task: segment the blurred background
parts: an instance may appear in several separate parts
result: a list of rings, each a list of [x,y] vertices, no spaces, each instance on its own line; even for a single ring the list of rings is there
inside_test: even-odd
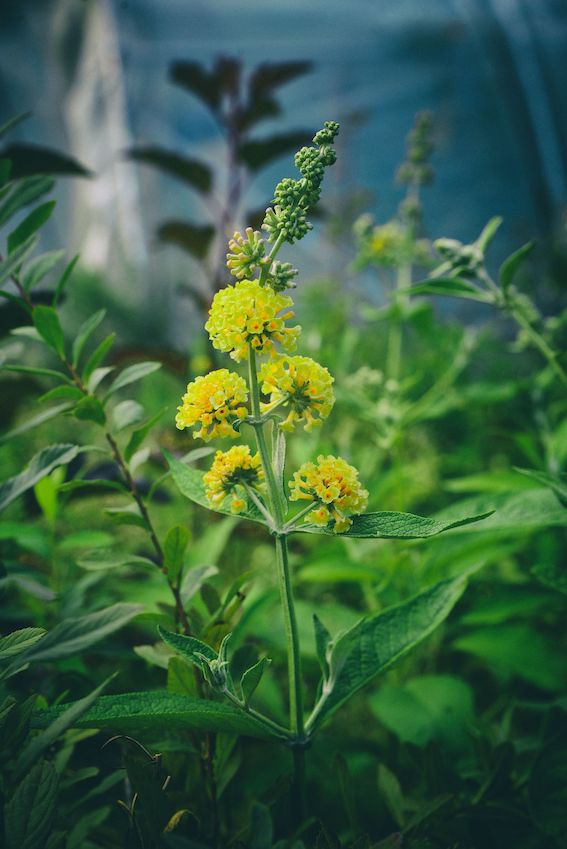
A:
[[[341,257],[348,256],[352,220],[368,210],[380,221],[391,217],[401,196],[393,176],[404,152],[404,139],[419,109],[434,114],[434,185],[428,190],[425,229],[429,237],[446,236],[472,242],[490,215],[502,215],[506,223],[493,250],[496,261],[530,238],[549,239],[561,231],[567,186],[567,92],[563,80],[567,35],[567,5],[559,0],[379,0],[263,2],[259,0],[62,0],[4,0],[0,14],[0,117],[4,119],[28,109],[33,115],[12,134],[10,142],[41,145],[69,155],[91,175],[58,181],[59,206],[46,234],[56,247],[66,243],[71,254],[81,251],[81,267],[98,278],[91,297],[112,298],[137,315],[137,326],[157,340],[183,347],[189,325],[203,306],[221,280],[222,236],[216,248],[205,241],[211,220],[229,233],[249,222],[245,213],[267,207],[275,182],[294,171],[290,161],[302,134],[307,138],[327,119],[340,120],[339,158],[326,183],[321,223],[313,237],[296,247],[293,259],[307,278],[337,272],[337,241],[342,239]],[[261,63],[303,63],[302,71],[277,87],[278,110],[267,111],[257,126],[247,127],[248,141],[289,135],[288,143],[268,152],[267,161],[244,170],[234,198],[225,126],[188,84],[174,79],[173,63],[197,63],[209,71],[222,56],[240,62],[240,88]],[[209,165],[210,190],[197,187],[199,176],[175,173],[175,163],[156,160],[156,152],[185,156]],[[158,229],[165,223],[191,220],[197,229],[192,233]],[[349,265],[341,259],[342,282],[348,287]],[[327,225],[340,208],[340,227]]]

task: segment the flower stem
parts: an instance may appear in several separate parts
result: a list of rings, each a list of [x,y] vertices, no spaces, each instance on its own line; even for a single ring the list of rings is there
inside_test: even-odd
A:
[[[301,659],[299,637],[288,556],[287,537],[283,530],[285,517],[283,511],[273,466],[266,442],[260,414],[260,403],[255,352],[250,348],[249,355],[249,385],[253,420],[257,443],[266,477],[268,493],[268,502],[275,521],[274,533],[275,537],[278,585],[283,613],[287,647],[289,704],[289,717],[294,767],[293,790],[294,808],[302,819],[305,812],[305,732],[303,710]]]

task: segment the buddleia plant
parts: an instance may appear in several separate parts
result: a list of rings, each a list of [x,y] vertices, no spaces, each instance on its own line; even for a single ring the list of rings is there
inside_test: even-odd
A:
[[[222,437],[238,443],[215,454],[211,467],[203,474],[168,456],[173,478],[184,495],[205,507],[265,525],[275,544],[274,564],[287,640],[289,723],[285,728],[251,707],[253,695],[269,663],[266,657],[244,673],[239,683],[231,678],[228,650],[229,634],[218,647],[161,630],[162,639],[173,649],[199,667],[213,691],[250,715],[264,731],[290,745],[295,753],[294,787],[301,808],[303,781],[303,753],[314,733],[351,695],[428,635],[446,616],[464,589],[464,578],[443,581],[403,605],[359,622],[351,630],[333,637],[314,612],[315,638],[322,676],[318,699],[309,716],[305,712],[300,644],[294,604],[293,582],[288,555],[289,535],[303,533],[370,538],[413,538],[434,535],[454,525],[403,513],[366,511],[370,496],[357,469],[342,457],[320,454],[289,474],[286,468],[286,436],[323,427],[334,405],[333,377],[325,366],[300,353],[302,328],[295,323],[294,302],[289,292],[296,286],[298,271],[279,259],[280,249],[305,237],[310,230],[309,213],[320,198],[324,174],[337,158],[334,144],[340,125],[330,120],[314,136],[312,145],[300,149],[294,159],[300,176],[284,178],[276,187],[272,204],[266,211],[261,232],[249,228],[230,239],[227,266],[236,281],[222,288],[213,299],[205,327],[213,347],[237,364],[246,365],[246,377],[225,367],[189,382],[175,419],[178,429],[193,428],[193,437],[208,442]],[[246,428],[254,433],[255,449],[241,439]]]

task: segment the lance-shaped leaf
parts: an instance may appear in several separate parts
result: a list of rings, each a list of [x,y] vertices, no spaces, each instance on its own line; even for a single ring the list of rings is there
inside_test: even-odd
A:
[[[158,631],[164,642],[180,655],[203,671],[207,668],[208,662],[217,660],[219,656],[215,650],[202,641],[194,637],[181,635],[170,632],[158,626]]]
[[[311,140],[312,134],[305,131],[296,131],[272,136],[266,139],[245,141],[240,146],[238,152],[239,159],[251,169],[256,170],[261,169],[277,158],[308,144]]]
[[[59,781],[57,771],[52,763],[42,761],[36,763],[17,787],[12,797],[5,806],[4,824],[6,849],[38,849],[47,845],[47,840],[51,831],[56,811],[56,800]]]
[[[8,280],[17,272],[21,264],[26,258],[36,247],[39,238],[37,234],[32,234],[24,241],[17,246],[4,261],[0,262],[0,286]]]
[[[26,468],[19,474],[5,481],[0,484],[0,511],[21,494],[29,489],[59,466],[69,463],[79,452],[79,447],[71,444],[61,444],[47,447],[34,456]]]
[[[158,239],[165,243],[174,245],[183,249],[199,260],[205,259],[215,232],[214,228],[209,225],[198,226],[187,221],[173,220],[168,220],[158,227],[157,233]]]
[[[38,332],[49,347],[57,353],[62,358],[65,352],[64,336],[57,312],[54,308],[46,306],[36,306],[33,310],[32,315],[32,319]]]
[[[145,739],[162,739],[167,735],[178,737],[180,732],[220,732],[267,739],[271,735],[265,727],[248,714],[228,704],[160,691],[147,691],[100,697],[88,711],[76,720],[74,727],[108,729],[115,733],[139,736]],[[35,712],[32,719],[33,727],[45,728],[70,706],[62,705],[49,709]]]
[[[245,705],[248,706],[249,702],[260,682],[267,666],[271,665],[271,659],[267,657],[262,657],[258,662],[244,672],[241,678],[240,684]]]
[[[5,148],[1,154],[12,161],[12,179],[38,175],[55,174],[71,176],[91,177],[92,173],[74,158],[42,146],[20,143],[14,143]]]
[[[30,627],[17,630],[0,638],[0,663],[8,660],[28,649],[45,636],[46,632],[43,628]]]
[[[0,226],[2,226],[19,210],[31,204],[44,194],[50,192],[53,188],[55,184],[53,179],[49,177],[41,176],[39,177],[31,177],[17,182],[6,199],[0,206]]]
[[[469,281],[456,277],[440,277],[438,278],[431,278],[420,281],[403,291],[409,294],[415,295],[424,294],[429,294],[470,299],[487,303],[491,302],[491,298],[478,287]]]
[[[85,345],[91,335],[105,317],[106,309],[101,309],[92,315],[80,326],[72,346],[72,363],[75,368],[78,366],[81,355]]]
[[[25,663],[46,662],[76,655],[101,640],[118,630],[130,621],[144,609],[143,605],[119,603],[82,617],[64,620],[52,630],[40,641],[25,652],[18,656],[18,663]]]
[[[181,493],[192,501],[208,509],[228,515],[234,516],[228,505],[212,507],[205,493],[205,487],[203,483],[203,472],[187,466],[167,452],[163,451],[170,468],[174,481]],[[247,508],[237,515],[265,525],[265,522],[261,514],[254,505],[249,502]]]
[[[535,242],[531,241],[522,246],[507,258],[502,264],[499,269],[499,279],[504,292],[508,289],[512,283],[515,276],[527,256],[531,253],[535,246]]]
[[[401,538],[405,539],[424,538],[436,535],[447,530],[477,522],[490,516],[494,510],[471,516],[454,519],[440,520],[418,516],[413,514],[387,511],[373,513],[359,514],[352,517],[352,524],[346,532],[335,536],[362,538]],[[297,525],[296,531],[302,532],[335,535],[333,531],[327,527],[321,527],[309,524]]]
[[[41,205],[28,214],[26,217],[8,237],[8,247],[9,253],[12,253],[18,246],[24,242],[45,224],[49,219],[55,207],[55,201],[51,201]]]
[[[74,726],[78,718],[87,711],[115,676],[112,675],[85,697],[74,703],[62,713],[40,734],[32,739],[20,754],[16,764],[16,778],[21,777],[66,730]]]
[[[376,675],[388,669],[427,637],[447,616],[465,589],[466,577],[441,581],[408,601],[373,616],[363,619],[352,628],[336,637],[327,651],[327,659],[329,666],[328,677],[323,682],[321,695],[307,724],[307,730],[311,732]]]
[[[153,165],[165,172],[184,181],[196,189],[205,193],[210,191],[212,183],[212,177],[210,168],[199,161],[155,147],[136,148],[128,151],[129,157],[146,164]]]

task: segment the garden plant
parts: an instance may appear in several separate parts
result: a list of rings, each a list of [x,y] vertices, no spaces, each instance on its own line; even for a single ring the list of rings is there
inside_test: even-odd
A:
[[[7,393],[24,380],[24,399],[47,380],[40,413],[27,413],[5,430],[9,474],[0,486],[5,634],[0,640],[3,834],[7,849],[45,847],[334,847],[555,847],[563,846],[565,667],[562,651],[565,578],[559,560],[566,521],[565,369],[558,354],[564,319],[545,320],[514,284],[533,246],[525,246],[505,261],[495,282],[485,256],[500,221],[495,218],[471,246],[445,239],[432,243],[423,237],[421,189],[431,182],[431,117],[420,115],[398,175],[406,193],[394,218],[379,226],[366,214],[355,223],[356,257],[345,275],[376,267],[392,293],[387,305],[357,303],[355,314],[330,281],[309,290],[283,252],[310,233],[309,216],[321,197],[324,176],[335,160],[339,124],[329,120],[295,156],[296,175],[278,182],[259,231],[248,226],[229,241],[226,284],[215,293],[204,324],[219,367],[191,378],[179,402],[178,384],[152,360],[120,365],[101,308],[74,331],[67,327],[65,310],[78,276],[77,259],[54,277],[62,252],[35,255],[41,229],[54,211],[51,177],[11,178],[9,159],[1,160],[0,224],[8,230],[0,267],[1,294],[23,318],[2,350]],[[475,375],[480,334],[436,319],[424,294],[456,296],[499,309],[521,326],[514,356],[524,358],[533,346],[544,367],[531,377]],[[503,466],[504,429],[528,397],[534,424],[515,431],[515,466]],[[483,414],[490,416],[497,448],[477,437]],[[428,502],[441,511],[431,519],[412,510]],[[447,470],[452,502],[439,496]],[[164,395],[179,405],[165,416]],[[141,381],[137,399],[123,396]],[[57,438],[46,447],[36,432]]]

